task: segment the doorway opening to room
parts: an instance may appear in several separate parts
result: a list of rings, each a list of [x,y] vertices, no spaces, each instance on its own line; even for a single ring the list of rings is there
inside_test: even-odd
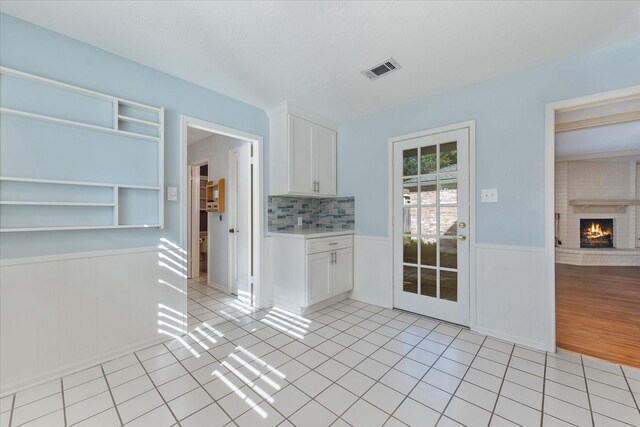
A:
[[[184,240],[187,252],[187,273],[189,280],[211,286],[238,297],[243,303],[253,306],[258,304],[262,218],[261,200],[262,184],[260,178],[262,141],[260,137],[199,120],[183,117],[183,148],[185,187],[183,216]]]
[[[632,88],[612,96],[588,97],[553,108],[553,140],[554,185],[552,189],[553,198],[553,259],[551,280],[555,281],[555,343],[558,348],[625,365],[640,367],[640,235],[640,88]]]

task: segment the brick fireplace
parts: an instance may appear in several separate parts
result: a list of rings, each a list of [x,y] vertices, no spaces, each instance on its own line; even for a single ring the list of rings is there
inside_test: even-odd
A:
[[[637,202],[640,198],[640,164],[634,161],[598,161],[573,160],[557,162],[555,179],[556,247],[556,262],[566,264],[596,266],[640,266],[640,235],[640,206]]]

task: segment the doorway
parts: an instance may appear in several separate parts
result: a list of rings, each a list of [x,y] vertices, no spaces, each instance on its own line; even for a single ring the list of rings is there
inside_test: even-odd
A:
[[[470,125],[458,125],[393,139],[392,208],[393,212],[394,282],[394,307],[466,326],[470,325],[472,229],[470,139],[472,130]]]
[[[183,192],[183,241],[187,250],[188,278],[199,278],[200,283],[204,283],[236,296],[245,304],[259,306],[260,253],[262,230],[262,183],[259,179],[262,159],[261,137],[183,116],[183,167],[186,191]]]
[[[547,239],[553,316],[551,320],[553,341],[550,346],[625,365],[640,367],[640,313],[637,308],[640,304],[640,229],[638,219],[640,211],[640,88],[636,87],[552,104],[547,107],[547,189],[550,199],[547,203]]]

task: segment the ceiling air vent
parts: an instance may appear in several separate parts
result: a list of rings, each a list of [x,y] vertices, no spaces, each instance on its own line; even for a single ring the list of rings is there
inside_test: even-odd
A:
[[[369,78],[370,80],[374,80],[382,76],[402,68],[392,57],[390,59],[371,68],[362,72],[362,74]]]

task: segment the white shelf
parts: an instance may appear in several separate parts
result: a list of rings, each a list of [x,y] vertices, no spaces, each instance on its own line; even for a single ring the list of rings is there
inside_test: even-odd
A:
[[[138,125],[145,126],[157,129],[160,125],[161,124],[149,121],[121,115],[118,115],[118,120],[131,123]]]
[[[94,203],[72,202],[65,202],[43,201],[0,201],[0,205],[8,205],[41,206],[66,206],[89,207],[114,207],[116,203]]]
[[[118,195],[120,189],[132,189],[141,190],[160,191],[160,187],[135,185],[106,183],[85,182],[62,180],[0,176],[0,181],[32,183],[39,184],[49,184],[92,187],[103,188],[112,188],[113,192],[113,201],[104,203],[82,202],[50,201],[34,201],[0,200],[0,205],[11,206],[41,206],[94,207],[107,207],[113,209],[113,225],[95,226],[58,226],[36,227],[14,227],[0,228],[0,233],[9,232],[55,231],[76,230],[113,229],[146,228],[163,228],[160,223],[138,225],[122,224],[118,224],[119,219],[118,208]],[[163,196],[158,195],[159,199]]]
[[[1,107],[0,109],[0,113],[36,120],[48,122],[85,129],[122,136],[159,142],[159,137],[152,136],[141,134],[95,125],[48,116],[32,113],[17,110]]]
[[[103,187],[115,187],[131,189],[156,190],[160,190],[160,187],[135,185],[111,183],[81,182],[83,181],[56,180],[48,179],[30,178],[18,177],[0,176],[0,181],[20,182],[31,183],[49,184],[82,186]]]
[[[119,229],[142,228],[156,228],[160,227],[160,224],[152,224],[148,225],[109,225],[101,226],[97,225],[93,226],[71,226],[49,227],[32,227],[10,228],[0,228],[0,232],[21,232],[44,231],[56,231],[79,230],[87,230],[110,229]]]

